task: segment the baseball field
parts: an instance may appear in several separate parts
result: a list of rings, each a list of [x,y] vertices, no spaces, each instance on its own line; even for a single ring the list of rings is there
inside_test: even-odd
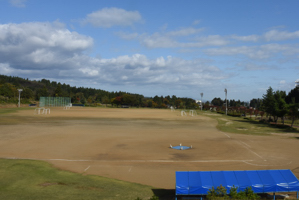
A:
[[[46,161],[61,169],[79,173],[90,174],[153,186],[158,188],[175,189],[175,171],[201,171],[224,170],[252,170],[275,169],[291,169],[295,175],[299,178],[299,138],[296,133],[277,134],[273,133],[258,135],[229,133],[220,131],[216,127],[218,122],[210,115],[216,115],[210,112],[198,112],[197,116],[181,116],[181,112],[162,109],[130,109],[73,107],[67,110],[61,108],[51,108],[50,114],[38,114],[32,109],[21,109],[16,112],[7,113],[0,115],[0,157],[10,159],[29,159]],[[186,150],[178,150],[169,147],[178,145],[193,147]],[[234,122],[223,116],[222,120],[228,125]]]

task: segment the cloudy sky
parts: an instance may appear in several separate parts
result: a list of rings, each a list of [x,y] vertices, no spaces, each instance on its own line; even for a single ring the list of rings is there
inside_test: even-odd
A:
[[[88,87],[112,91],[123,91],[142,94],[147,97],[173,95],[198,99],[203,92],[203,100],[211,100],[215,97],[225,98],[224,88],[227,88],[229,99],[248,101],[253,98],[261,98],[269,86],[276,90],[284,90],[288,92],[294,88],[295,82],[299,77],[299,1],[291,0],[286,1],[268,0],[216,0],[162,0],[112,0],[106,1],[86,0],[0,0],[0,74],[38,80],[43,78],[79,87]]]

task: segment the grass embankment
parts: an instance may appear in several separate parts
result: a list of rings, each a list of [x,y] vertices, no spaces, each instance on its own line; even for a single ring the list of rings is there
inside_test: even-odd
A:
[[[70,199],[74,200],[79,199],[100,199],[115,200],[124,199],[133,200],[138,197],[142,199],[148,199],[154,195],[153,188],[148,186],[111,179],[97,176],[80,174],[60,170],[53,168],[50,164],[41,161],[21,160],[12,160],[0,159],[0,199],[10,200],[15,199],[21,200],[24,199],[37,200],[44,199]]]
[[[263,123],[258,121],[253,118],[245,117],[237,117],[227,116],[224,114],[220,114],[213,112],[208,111],[198,112],[203,115],[216,119],[218,122],[217,128],[222,131],[224,132],[241,134],[258,135],[282,134],[291,133],[298,134],[297,140],[298,138],[299,140],[299,130],[286,125],[276,124]]]

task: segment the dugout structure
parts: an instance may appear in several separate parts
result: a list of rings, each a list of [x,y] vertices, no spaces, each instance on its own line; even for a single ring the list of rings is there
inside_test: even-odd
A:
[[[235,187],[240,191],[244,191],[246,188],[251,187],[254,193],[274,193],[274,200],[275,198],[275,192],[297,192],[297,198],[298,200],[299,185],[299,181],[295,175],[293,174],[291,170],[286,169],[282,170],[265,170],[243,171],[176,171],[176,200],[179,195],[188,196],[203,196],[207,195],[210,189],[219,187],[221,185],[227,189],[227,194],[229,194],[230,188]]]
[[[40,107],[61,107],[70,106],[71,104],[71,98],[69,97],[40,97],[39,106]]]

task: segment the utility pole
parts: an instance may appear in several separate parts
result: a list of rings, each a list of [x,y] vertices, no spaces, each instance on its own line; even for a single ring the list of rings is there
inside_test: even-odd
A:
[[[226,106],[226,116],[227,114],[227,90],[226,87],[224,91],[225,91],[225,92]]]
[[[24,89],[17,89],[19,92],[19,100],[18,107],[20,107],[20,95],[23,90]]]
[[[203,102],[202,101],[203,93],[200,93],[201,97],[201,111],[202,109],[202,104]]]

